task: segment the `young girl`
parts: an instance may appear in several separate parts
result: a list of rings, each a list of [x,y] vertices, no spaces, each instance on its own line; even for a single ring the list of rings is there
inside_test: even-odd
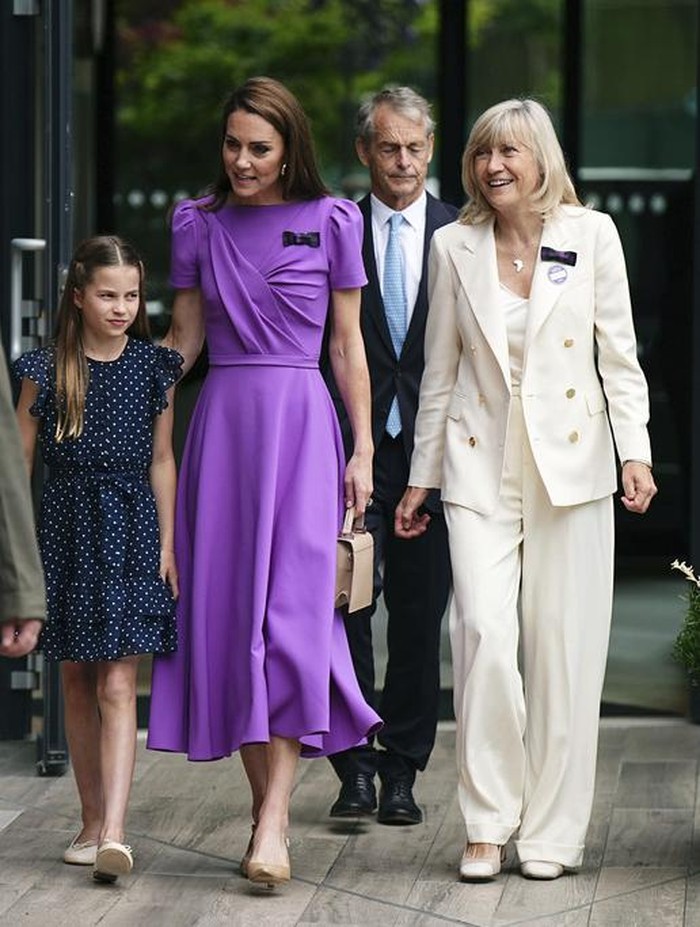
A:
[[[135,759],[136,735],[136,678],[139,653],[170,653],[177,647],[173,605],[178,593],[173,536],[176,473],[172,449],[172,391],[183,360],[177,352],[150,344],[143,291],[143,265],[131,245],[115,237],[94,237],[82,243],[74,255],[59,308],[55,344],[23,355],[12,367],[22,384],[17,412],[27,463],[31,472],[37,436],[48,472],[42,500],[39,539],[47,585],[48,617],[41,644],[47,659],[61,661],[67,737],[81,803],[82,827],[64,853],[64,862],[92,866],[97,881],[112,881],[133,868],[131,849],[124,844],[124,824]]]

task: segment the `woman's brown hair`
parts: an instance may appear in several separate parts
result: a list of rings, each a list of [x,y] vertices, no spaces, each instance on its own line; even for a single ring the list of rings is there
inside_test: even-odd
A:
[[[329,191],[322,181],[318,167],[308,118],[296,97],[280,82],[268,77],[252,77],[232,92],[224,104],[221,116],[221,147],[225,140],[229,116],[239,109],[259,116],[274,127],[283,138],[285,153],[285,168],[280,177],[283,200],[308,200],[328,195]],[[217,210],[224,204],[231,191],[230,182],[222,166],[218,177],[207,191],[213,198],[207,208]]]

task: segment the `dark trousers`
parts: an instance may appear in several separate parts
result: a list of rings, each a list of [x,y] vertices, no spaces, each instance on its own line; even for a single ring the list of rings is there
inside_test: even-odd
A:
[[[451,581],[446,525],[443,514],[431,514],[431,521],[425,535],[409,541],[396,538],[393,529],[395,509],[407,486],[409,466],[400,437],[393,440],[387,433],[375,452],[373,504],[367,511],[366,522],[375,542],[374,601],[370,607],[346,616],[345,621],[350,648],[359,684],[366,701],[375,704],[375,672],[372,637],[372,617],[376,609],[376,600],[383,590],[388,615],[387,640],[388,659],[383,689],[376,708],[385,723],[377,738],[381,751],[373,743],[333,755],[330,759],[340,779],[357,772],[378,773],[382,779],[402,779],[413,783],[417,771],[426,767],[435,740],[440,692],[439,668],[441,620],[446,607]]]

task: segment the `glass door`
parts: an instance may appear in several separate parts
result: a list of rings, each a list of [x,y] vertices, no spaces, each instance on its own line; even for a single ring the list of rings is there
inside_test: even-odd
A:
[[[82,235],[95,226],[91,172],[83,168],[94,163],[94,133],[89,129],[97,104],[94,81],[89,65],[99,55],[100,26],[104,21],[105,0],[52,0],[51,4],[32,0],[13,0],[1,6],[0,33],[4,67],[13,80],[4,82],[0,96],[4,126],[14,126],[1,141],[2,167],[0,174],[1,216],[0,285],[6,288],[0,305],[12,308],[1,313],[3,344],[11,357],[45,343],[52,333],[54,312],[74,244],[76,200],[82,204],[79,214]],[[37,768],[42,775],[59,775],[66,769],[67,759],[58,664],[44,663],[41,654],[33,654],[24,660],[0,660],[0,695],[3,707],[0,737],[16,739],[37,735]],[[42,473],[35,467],[35,497],[38,503]],[[78,123],[73,119],[76,95],[80,101]]]
[[[589,203],[612,214],[623,239],[628,262],[640,358],[651,388],[651,435],[657,475],[662,490],[644,520],[620,512],[618,524],[618,556],[687,557],[689,544],[690,402],[693,230],[698,6],[695,0],[669,0],[663,4],[639,0],[589,0],[584,6],[584,61],[579,186]]]

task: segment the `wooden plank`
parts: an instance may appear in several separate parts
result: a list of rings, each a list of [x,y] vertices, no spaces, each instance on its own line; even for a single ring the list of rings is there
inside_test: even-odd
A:
[[[627,896],[652,887],[685,880],[686,872],[685,868],[660,868],[646,867],[624,868],[610,867],[601,871],[598,881],[594,901],[598,902],[617,897]]]
[[[30,740],[22,741],[0,741],[0,776],[4,777],[13,775],[22,774],[35,769],[37,748],[35,742]]]
[[[688,879],[687,883],[686,900],[685,918],[683,923],[684,927],[696,927],[700,922],[700,879],[697,875]]]
[[[429,769],[417,779],[415,794],[426,815],[423,825],[404,828],[382,827],[374,819],[334,821],[327,816],[339,784],[327,760],[301,762],[293,796],[291,819],[292,883],[270,894],[261,894],[237,874],[237,865],[249,837],[249,795],[239,758],[197,765],[178,755],[146,751],[141,740],[127,832],[136,852],[134,874],[113,886],[94,885],[89,868],[65,867],[60,855],[77,828],[78,804],[73,777],[41,779],[35,775],[33,744],[0,744],[0,924],[129,926],[135,923],[291,927],[305,924],[416,927],[461,924],[482,927],[583,927],[590,920],[591,927],[698,927],[700,918],[700,729],[681,722],[603,722],[596,792],[582,873],[546,883],[521,879],[513,849],[503,875],[491,884],[471,885],[458,883],[457,869],[466,834],[457,801],[453,727],[441,728]]]
[[[12,810],[0,808],[0,831],[8,826],[22,813],[21,809],[16,809]]]
[[[684,927],[685,887],[685,879],[678,879],[623,894],[594,903],[589,920],[590,927],[610,927],[614,925],[628,927]]]
[[[694,807],[697,778],[697,760],[663,760],[647,762],[626,761],[621,764],[618,786],[614,801],[615,806],[619,808],[647,808],[651,809],[678,808],[690,809]]]
[[[337,891],[324,887],[316,892],[297,923],[298,927],[310,927],[310,925],[346,925],[354,927],[373,927],[377,925],[384,927],[394,927],[399,913],[396,904],[365,897],[362,892]]]
[[[604,861],[605,867],[631,867],[638,866],[660,868],[675,868],[687,865],[691,845],[693,821],[685,809],[632,809],[620,808],[613,811]]]
[[[172,923],[274,925],[290,927],[295,924],[308,904],[315,888],[296,881],[272,892],[254,887],[230,868],[228,861],[193,852],[163,847],[144,870],[140,885],[140,898],[136,905],[120,906],[119,915],[124,925],[142,923],[171,924],[170,912],[176,912],[178,920]]]
[[[455,870],[447,877],[439,878],[433,881],[423,880],[416,884],[407,901],[407,906],[414,910],[423,911],[427,915],[443,921],[478,925],[478,927],[502,923],[498,914],[503,893],[509,880],[508,872],[504,872],[496,881],[481,883],[459,883]],[[400,924],[414,922],[406,914]]]
[[[626,719],[618,721],[618,727],[625,725],[625,760],[630,761],[647,761],[673,759],[678,760],[690,758],[696,760],[700,752],[700,725],[694,725],[683,719],[670,719],[659,722],[651,719]]]
[[[561,878],[551,881],[528,880],[518,875],[511,876],[505,887],[497,913],[499,918],[508,923],[545,916],[549,917],[560,916],[567,911],[584,908],[588,909],[594,898],[598,870],[583,870],[577,873],[565,873]]]

